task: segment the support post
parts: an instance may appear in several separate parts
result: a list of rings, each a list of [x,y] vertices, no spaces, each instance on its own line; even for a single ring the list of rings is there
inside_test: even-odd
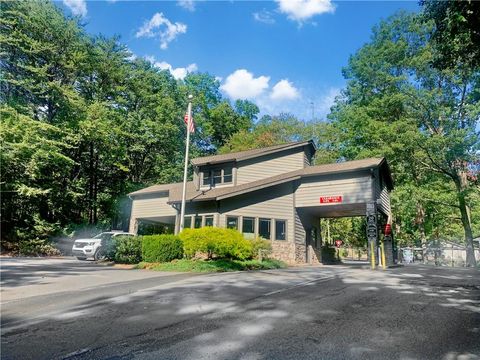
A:
[[[367,203],[366,213],[367,221],[367,236],[369,247],[371,268],[374,269],[376,268],[376,247],[378,239],[377,221],[376,204],[374,203]]]

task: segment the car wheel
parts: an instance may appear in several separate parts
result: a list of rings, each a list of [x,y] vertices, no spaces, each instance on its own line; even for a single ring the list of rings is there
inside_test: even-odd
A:
[[[101,247],[97,249],[94,256],[94,260],[99,261],[105,260],[106,259],[106,255],[104,250]]]
[[[86,258],[84,257],[77,257],[78,260],[86,260]]]

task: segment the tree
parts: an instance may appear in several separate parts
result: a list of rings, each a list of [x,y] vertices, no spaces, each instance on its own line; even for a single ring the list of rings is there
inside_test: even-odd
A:
[[[425,230],[427,214],[426,209],[432,203],[440,206],[443,202],[441,198],[455,193],[456,203],[446,203],[447,208],[456,209],[460,213],[467,250],[467,264],[474,265],[470,210],[472,186],[467,177],[469,165],[478,162],[478,134],[475,129],[480,112],[478,104],[478,70],[457,72],[449,69],[440,69],[432,66],[437,53],[430,40],[433,29],[432,23],[417,15],[401,13],[383,22],[374,29],[371,41],[352,56],[344,73],[349,82],[341,100],[339,99],[330,118],[340,134],[340,151],[345,158],[352,159],[370,156],[386,155],[392,165],[397,184],[397,192],[412,186],[417,190],[411,194],[415,200],[415,220],[422,237],[426,236]],[[444,186],[441,179],[451,181],[450,186]],[[431,193],[433,189],[438,190],[438,196]],[[399,201],[395,206],[403,206]]]

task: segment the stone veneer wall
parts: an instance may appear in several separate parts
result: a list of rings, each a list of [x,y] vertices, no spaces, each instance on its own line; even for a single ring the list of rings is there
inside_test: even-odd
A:
[[[282,241],[271,241],[272,249],[272,257],[279,260],[283,261],[290,265],[296,264],[295,251],[295,244],[290,242]]]
[[[295,262],[299,264],[303,264],[306,263],[306,247],[304,244],[296,243],[295,246]]]
[[[321,250],[311,245],[309,245],[309,252],[308,252],[310,259],[307,260],[309,260],[308,263],[313,264],[321,264]]]

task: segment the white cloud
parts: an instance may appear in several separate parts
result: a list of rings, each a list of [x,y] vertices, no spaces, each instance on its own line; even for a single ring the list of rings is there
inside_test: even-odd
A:
[[[330,88],[326,93],[315,102],[315,108],[316,116],[319,116],[321,118],[325,118],[327,114],[331,113],[330,112],[330,108],[334,105],[335,101],[335,98],[341,94],[341,89],[337,88]]]
[[[185,67],[181,67],[175,68],[170,64],[164,61],[160,62],[155,61],[155,58],[152,56],[146,56],[145,59],[150,62],[156,67],[162,70],[169,70],[173,77],[178,80],[178,79],[183,80],[186,76],[189,73],[197,71],[198,69],[197,65],[194,63],[190,64]]]
[[[78,16],[85,17],[87,14],[87,8],[86,1],[84,0],[63,0],[63,4],[70,9],[73,15]]]
[[[160,45],[161,49],[167,49],[170,42],[174,40],[177,36],[181,34],[186,33],[187,29],[187,25],[182,23],[178,22],[173,23],[164,16],[163,13],[155,13],[150,20],[145,22],[143,26],[137,31],[136,36],[138,38],[144,37],[151,38],[160,38]]]
[[[278,82],[274,86],[270,95],[271,99],[276,101],[283,100],[291,100],[295,99],[299,97],[299,91],[295,88],[291,82],[286,79],[283,79]]]
[[[244,69],[238,69],[227,77],[225,83],[220,87],[224,92],[233,99],[251,99],[263,93],[269,86],[270,77],[265,76],[261,76],[254,78],[253,74]]]
[[[287,15],[289,19],[301,22],[305,21],[314,16],[319,15],[325,13],[332,13],[335,11],[335,7],[330,0],[276,0],[279,6],[279,10]]]
[[[256,12],[252,14],[254,19],[259,22],[265,23],[266,24],[270,24],[270,25],[275,23],[275,20],[270,12],[264,9],[265,10],[259,11],[261,12]]]
[[[194,12],[195,10],[195,1],[193,0],[179,0],[178,2],[177,0],[177,5],[189,11]]]

